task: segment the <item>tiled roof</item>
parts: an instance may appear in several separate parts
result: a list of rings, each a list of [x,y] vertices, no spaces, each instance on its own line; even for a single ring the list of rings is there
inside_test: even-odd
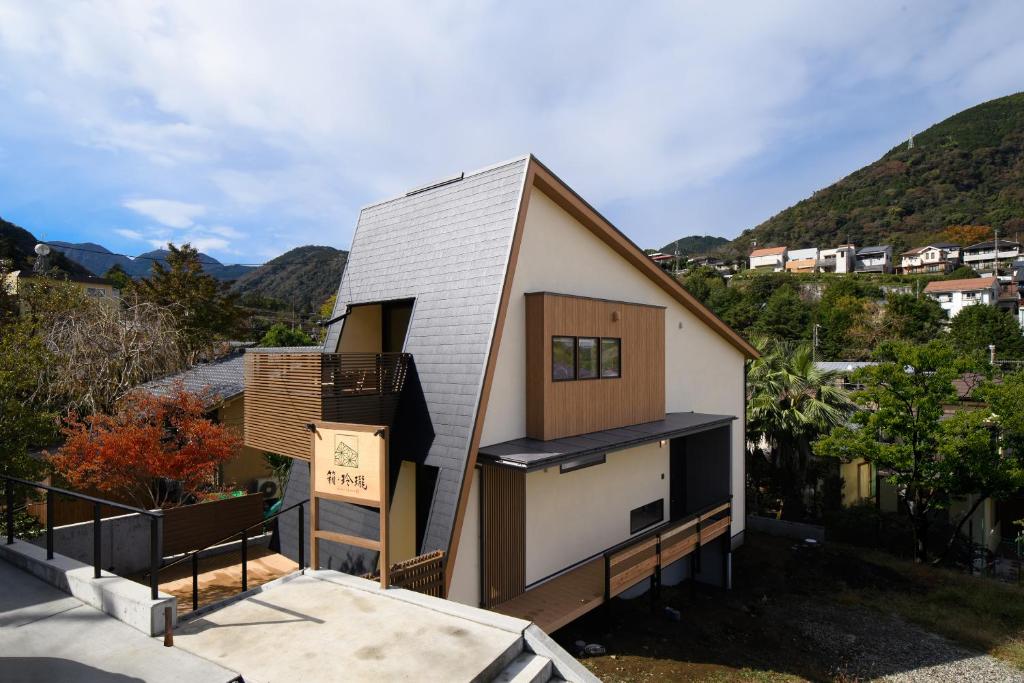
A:
[[[786,253],[787,247],[783,246],[781,247],[776,247],[756,249],[750,253],[750,258],[757,257],[775,255],[780,255]]]
[[[864,255],[876,253],[883,253],[891,249],[890,245],[874,245],[862,247],[857,251],[857,255]]]
[[[158,396],[169,395],[177,383],[181,382],[185,390],[194,393],[208,392],[222,400],[232,398],[244,392],[244,354],[236,353],[223,359],[207,363],[199,364],[182,372],[143,384],[140,388]]]
[[[951,280],[929,282],[925,288],[925,293],[946,293],[958,291],[976,291],[986,289],[992,289],[997,281],[997,277],[993,277],[974,278]]]

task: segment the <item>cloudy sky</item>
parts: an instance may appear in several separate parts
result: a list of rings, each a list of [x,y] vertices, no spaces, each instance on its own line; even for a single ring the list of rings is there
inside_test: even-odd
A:
[[[314,243],[347,248],[359,207],[438,178],[532,152],[643,246],[657,247],[681,235],[707,233],[731,237],[884,153],[906,136],[973,104],[1024,89],[1024,2],[763,2],[734,3],[488,2],[194,2],[1,0],[0,5],[0,215],[49,240],[96,241],[116,251],[135,255],[165,241],[189,241],[226,262],[261,262],[297,245]]]

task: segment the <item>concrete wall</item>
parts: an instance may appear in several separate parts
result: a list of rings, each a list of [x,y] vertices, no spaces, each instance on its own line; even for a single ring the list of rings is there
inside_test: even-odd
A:
[[[477,468],[473,473],[466,514],[461,533],[458,551],[448,598],[468,605],[479,606],[481,597],[480,578],[480,473]]]
[[[150,519],[137,513],[103,519],[101,523],[101,567],[120,576],[148,570],[150,566]],[[92,567],[93,561],[93,522],[89,521],[54,528],[54,551]],[[46,548],[46,534],[31,540],[33,545]],[[162,538],[159,545],[162,549]]]
[[[525,292],[546,291],[666,306],[666,408],[668,412],[690,411],[732,415],[738,418],[732,425],[732,491],[735,510],[734,534],[742,532],[744,515],[744,355],[539,191],[532,192],[517,267],[513,278],[511,294],[481,441],[481,446],[526,436]]]
[[[669,513],[669,448],[657,442],[608,454],[606,463],[566,473],[560,473],[558,466],[526,474],[526,581],[527,585],[630,538],[630,510],[660,499],[664,500],[666,521]]]

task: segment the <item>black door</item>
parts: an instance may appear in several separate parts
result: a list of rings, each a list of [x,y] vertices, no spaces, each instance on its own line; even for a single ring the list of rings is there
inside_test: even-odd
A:
[[[686,511],[686,437],[679,437],[670,440],[670,508],[669,513],[671,522],[685,517]]]

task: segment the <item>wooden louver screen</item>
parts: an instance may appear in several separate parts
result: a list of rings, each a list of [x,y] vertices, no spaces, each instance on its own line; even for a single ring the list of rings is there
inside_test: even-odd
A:
[[[525,473],[507,468],[484,465],[481,469],[481,484],[482,580],[482,599],[485,607],[496,605],[522,594],[525,588]]]

